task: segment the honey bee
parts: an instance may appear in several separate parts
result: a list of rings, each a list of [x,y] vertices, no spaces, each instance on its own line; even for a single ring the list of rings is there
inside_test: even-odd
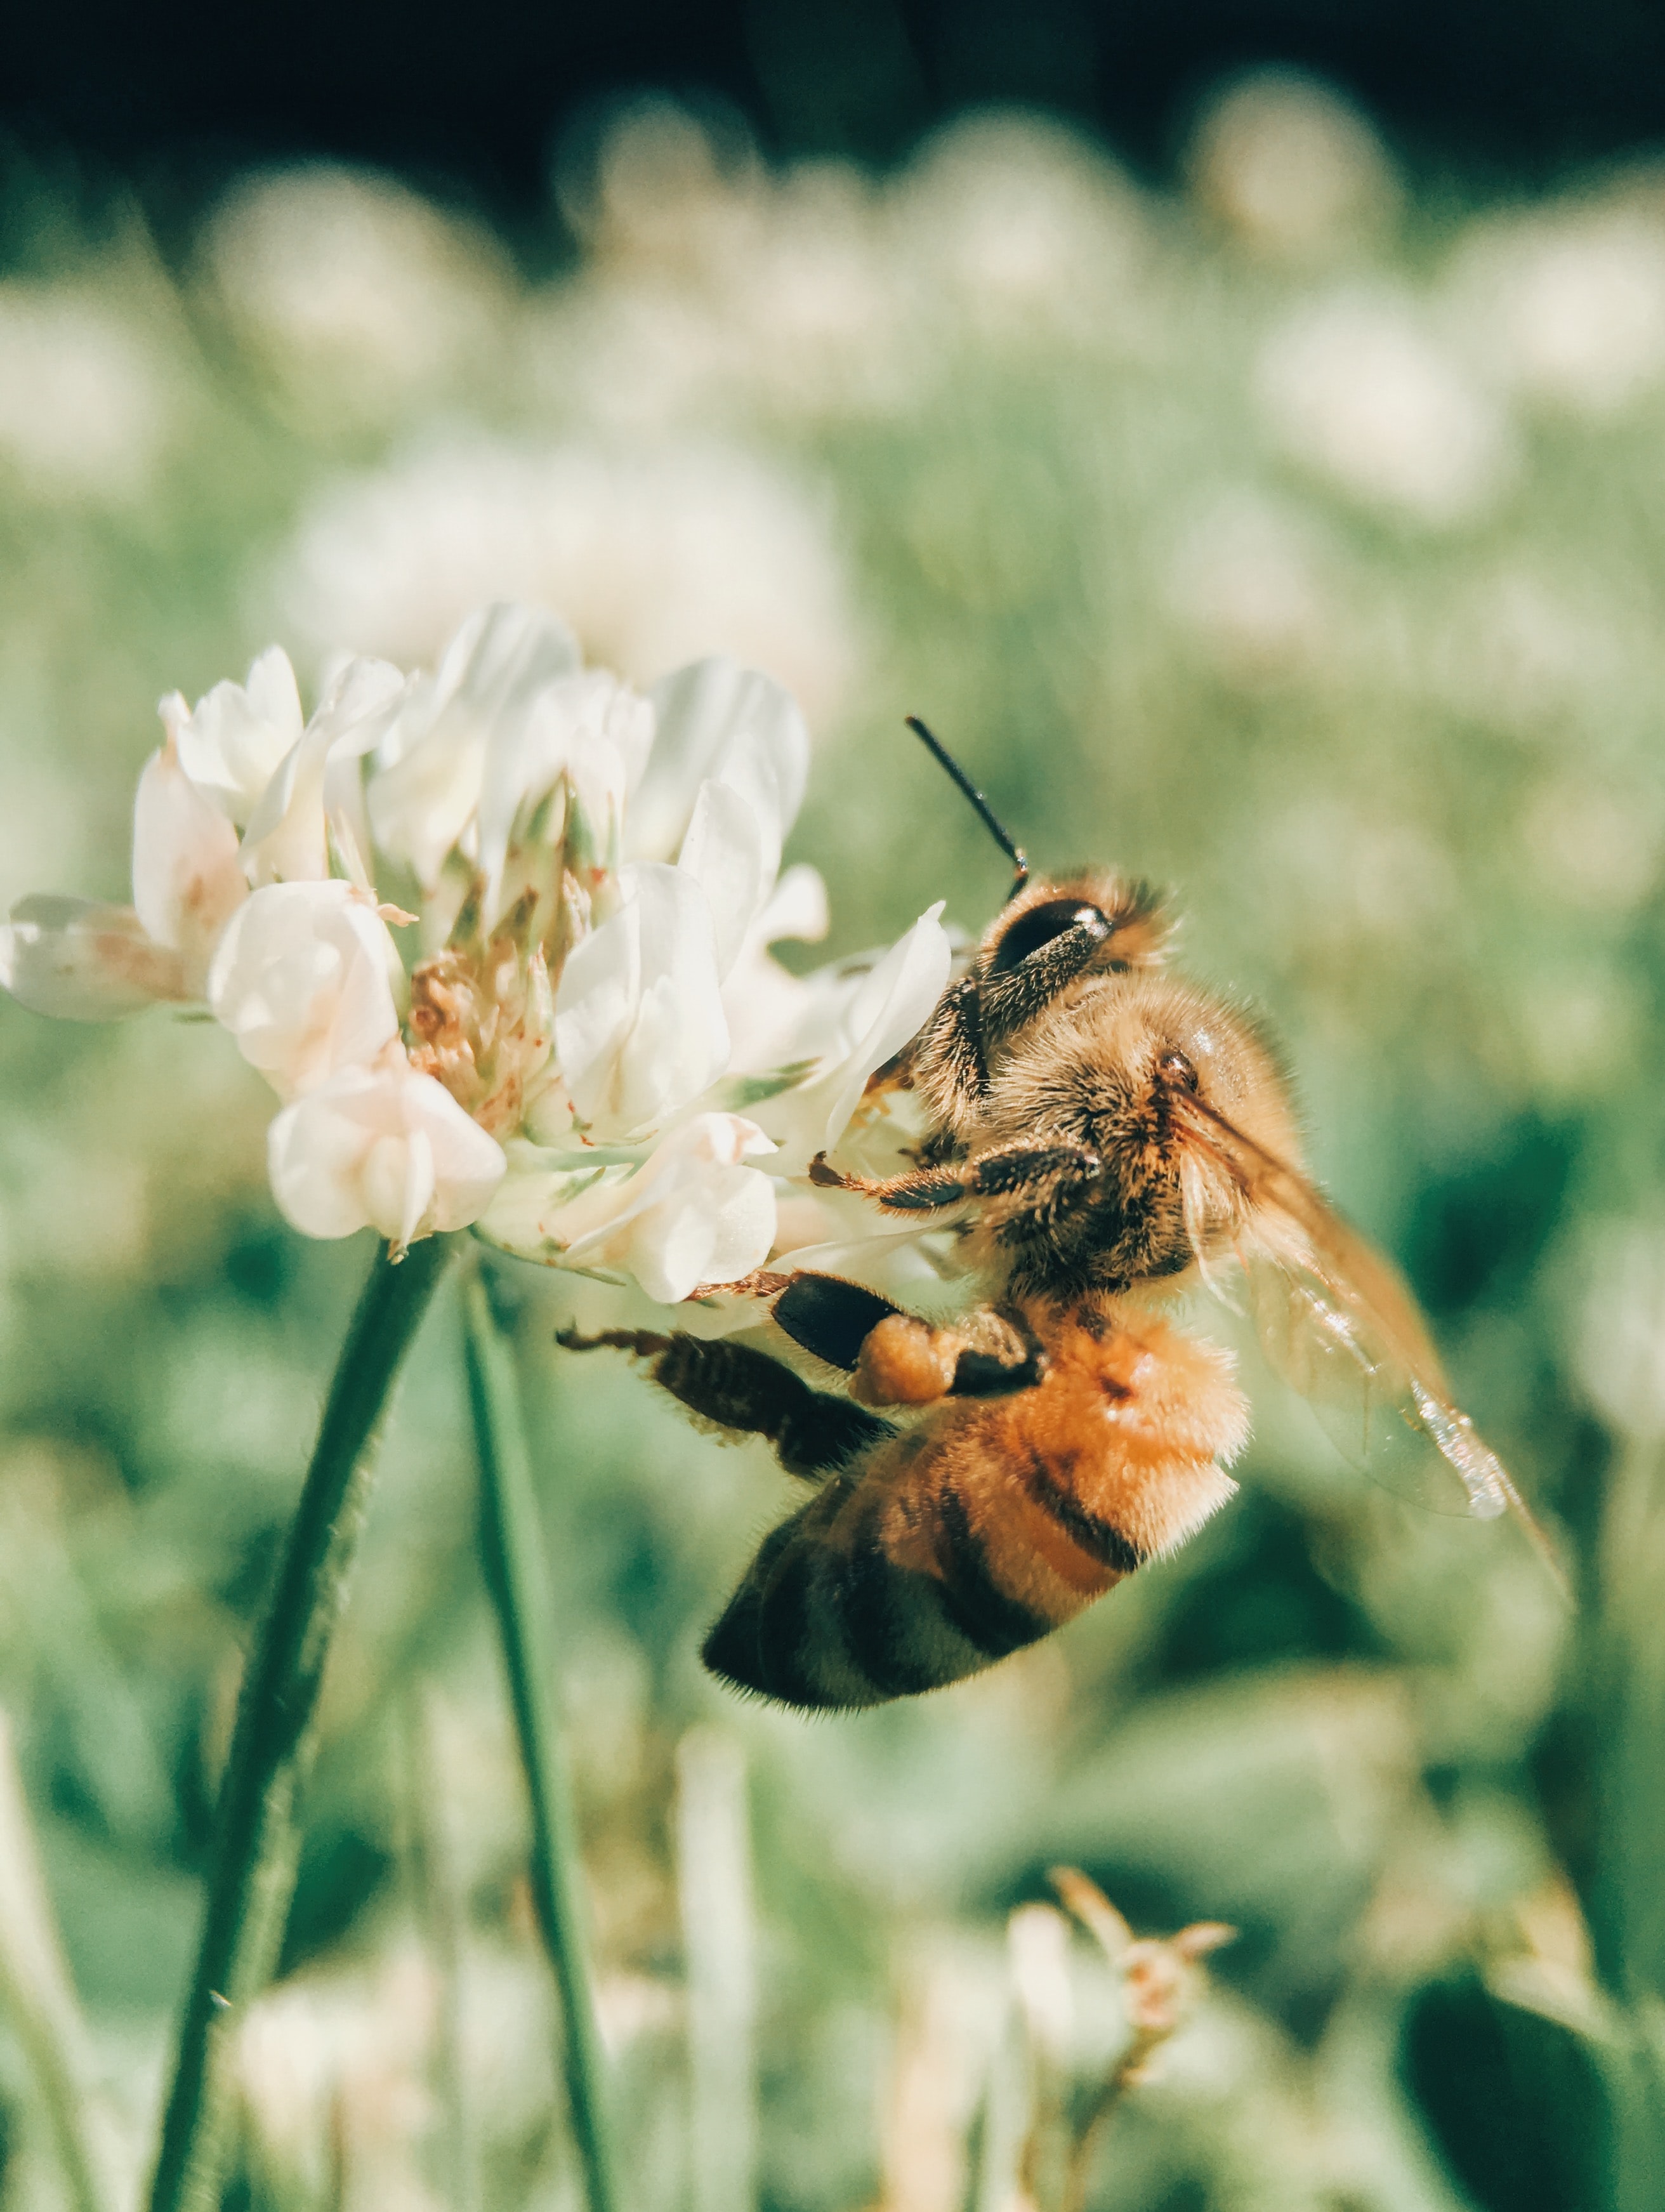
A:
[[[735,1340],[617,1329],[565,1344],[628,1349],[704,1425],[769,1438],[784,1468],[817,1485],[811,1498],[769,1534],[702,1649],[707,1666],[738,1687],[803,1709],[860,1708],[960,1680],[1051,1632],[1127,1576],[1185,1542],[1235,1492],[1227,1469],[1247,1440],[1249,1415],[1227,1351],[1182,1331],[1161,1309],[1178,1291],[1240,1262],[1267,1349],[1296,1386],[1339,1414],[1341,1447],[1366,1468],[1482,1518],[1513,1510],[1554,1568],[1553,1557],[1505,1471],[1455,1403],[1416,1304],[1388,1262],[1334,1213],[1303,1172],[1285,1079],[1256,1024],[1238,1008],[1168,969],[1169,915],[1151,888],[1103,868],[1038,881],[982,798],[922,724],[913,723],[1018,869],[1012,894],[885,1082],[916,1093],[929,1127],[908,1172],[871,1181],[817,1160],[814,1181],[863,1194],[887,1215],[956,1226],[986,1297],[951,1327],[934,1324],[861,1285],[826,1273],[761,1274],[750,1284],[787,1339],[848,1380],[842,1392],[816,1389],[782,1359]]]

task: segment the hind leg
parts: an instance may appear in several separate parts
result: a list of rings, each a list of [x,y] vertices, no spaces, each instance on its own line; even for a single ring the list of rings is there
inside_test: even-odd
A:
[[[618,1348],[649,1361],[650,1377],[702,1420],[730,1433],[755,1433],[768,1437],[786,1471],[804,1477],[823,1476],[892,1432],[889,1425],[847,1399],[815,1391],[788,1367],[761,1350],[726,1339],[703,1340],[684,1334],[612,1329],[586,1338],[570,1329],[558,1333],[556,1340],[568,1349]]]

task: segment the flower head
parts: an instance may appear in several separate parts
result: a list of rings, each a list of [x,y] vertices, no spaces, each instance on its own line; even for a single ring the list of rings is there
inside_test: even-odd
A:
[[[37,1010],[96,1019],[159,1001],[203,1001],[283,1102],[270,1133],[269,1168],[276,1203],[298,1230],[324,1238],[371,1227],[398,1249],[422,1236],[472,1225],[507,1251],[635,1284],[665,1303],[744,1279],[776,1249],[778,1189],[850,1123],[872,1074],[921,1025],[948,977],[949,945],[933,907],[890,951],[799,980],[773,961],[772,943],[825,932],[826,892],[812,870],[780,866],[808,775],[809,732],[793,699],[769,677],[716,657],[674,672],[645,694],[583,661],[572,631],[541,609],[499,604],[468,618],[429,674],[362,658],[342,665],[308,720],[288,658],[276,647],[190,708],[177,692],[161,702],[167,740],[142,772],[136,804],[131,908],[40,896],[21,902],[0,938],[0,981]]]

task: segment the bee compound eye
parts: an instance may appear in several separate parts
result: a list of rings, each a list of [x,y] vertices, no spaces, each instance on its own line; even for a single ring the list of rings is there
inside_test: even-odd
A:
[[[1199,1077],[1194,1065],[1187,1054],[1176,1049],[1164,1053],[1158,1062],[1158,1072],[1165,1083],[1195,1093],[1200,1088]]]
[[[994,951],[988,972],[994,976],[1011,973],[1026,959],[1073,928],[1085,927],[1097,942],[1102,942],[1112,932],[1109,921],[1099,908],[1081,900],[1064,899],[1047,902],[1030,908],[1017,918],[1005,933]]]

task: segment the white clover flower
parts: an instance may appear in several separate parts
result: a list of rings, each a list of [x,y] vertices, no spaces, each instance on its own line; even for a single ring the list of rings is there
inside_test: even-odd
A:
[[[1499,500],[1516,471],[1518,457],[1510,424],[1502,408],[1473,381],[1410,303],[1389,291],[1351,285],[1297,308],[1272,335],[1259,361],[1259,398],[1273,431],[1291,453],[1356,498],[1431,528],[1449,527],[1479,515]]]
[[[302,735],[304,721],[298,688],[288,655],[275,645],[253,661],[244,686],[223,680],[190,708],[178,691],[165,697],[159,710],[184,769],[192,784],[239,827],[245,825],[280,764]]]
[[[256,886],[283,881],[320,881],[331,874],[332,838],[343,863],[362,881],[368,836],[359,763],[384,740],[410,687],[400,672],[383,661],[357,658],[341,669],[313,719],[287,752],[250,811],[242,848],[243,866]]]
[[[415,1071],[397,1045],[374,1066],[346,1065],[276,1116],[269,1133],[269,1166],[274,1194],[286,1216],[307,1236],[334,1239],[371,1226],[399,1250],[421,1235],[467,1226],[478,1218],[504,1175],[504,1152],[435,1079]]]
[[[33,1011],[70,1018],[100,1020],[133,1012],[158,1001],[187,1001],[201,996],[214,944],[222,928],[247,894],[234,827],[186,775],[172,741],[152,757],[141,775],[136,799],[132,867],[133,905],[124,907],[50,894],[34,894],[18,903],[0,935],[0,983]]]
[[[13,280],[0,283],[0,459],[35,497],[54,501],[123,503],[149,490],[175,432],[174,380],[167,374],[171,365],[141,333],[112,313],[109,297],[82,296],[67,289]]]
[[[39,1010],[100,1018],[159,1000],[201,1000],[283,1102],[269,1134],[269,1172],[277,1206],[303,1234],[338,1238],[368,1226],[400,1251],[418,1237],[471,1226],[508,1252],[636,1284],[669,1304],[744,1279],[779,1249],[781,1188],[850,1127],[872,1077],[920,1028],[949,976],[949,945],[934,907],[888,952],[797,980],[769,956],[780,939],[825,933],[827,894],[814,870],[780,865],[808,776],[809,732],[793,699],[768,677],[717,657],[675,671],[644,697],[605,670],[586,669],[570,629],[544,610],[501,604],[469,617],[429,675],[365,659],[344,662],[309,720],[280,649],[188,708],[177,693],[161,703],[167,738],[139,779],[131,908],[43,896],[21,902],[0,939],[0,981]],[[418,891],[416,915],[383,901],[377,880]],[[388,923],[414,926],[408,974]]]
[[[1188,155],[1192,183],[1200,200],[1249,246],[1279,256],[1306,258],[1337,248],[1379,225],[1397,204],[1401,191],[1384,149],[1365,119],[1331,88],[1296,70],[1273,67],[1256,70],[1230,86],[1205,114]]]
[[[209,1006],[252,1066],[264,1073],[282,1097],[293,1098],[314,1089],[345,1067],[370,1065],[400,1034],[391,978],[400,974],[397,953],[386,923],[356,886],[340,881],[303,881],[263,886],[242,904],[220,939],[208,981]]]
[[[579,440],[555,444],[461,429],[427,434],[373,469],[341,475],[321,486],[271,568],[252,580],[255,605],[321,654],[348,636],[360,648],[405,664],[433,659],[471,608],[496,599],[559,607],[589,653],[640,685],[699,655],[717,652],[774,672],[818,723],[846,698],[862,646],[850,582],[829,503],[818,485],[732,441],[705,435],[616,447]]]
[[[1656,206],[1640,195],[1476,225],[1458,258],[1449,285],[1472,350],[1504,386],[1541,404],[1598,421],[1611,419],[1665,380],[1665,227]]]

